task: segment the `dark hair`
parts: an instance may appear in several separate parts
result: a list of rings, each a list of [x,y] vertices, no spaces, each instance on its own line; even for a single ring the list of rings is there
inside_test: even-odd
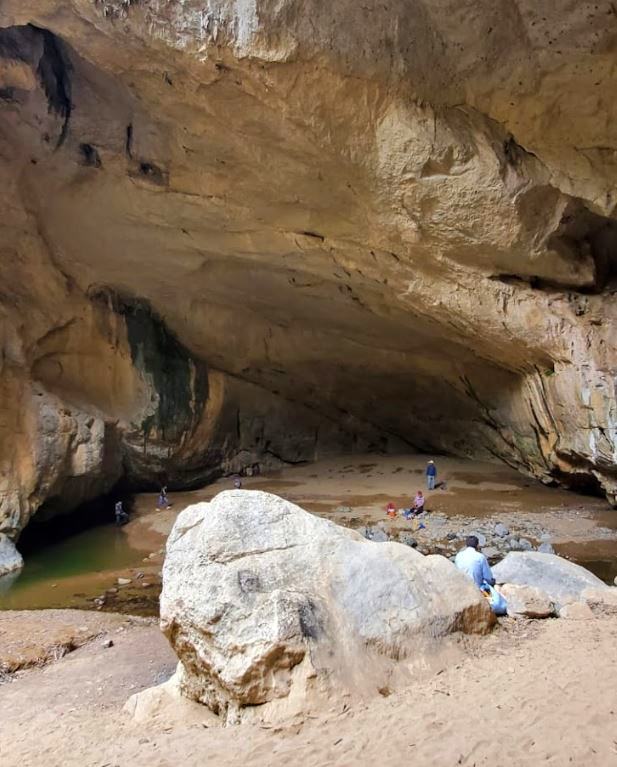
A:
[[[474,535],[471,535],[466,538],[466,546],[476,549],[479,547],[479,541],[478,537]]]

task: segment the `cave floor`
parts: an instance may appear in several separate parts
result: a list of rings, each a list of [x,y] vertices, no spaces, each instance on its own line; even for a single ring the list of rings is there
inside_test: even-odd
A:
[[[611,510],[604,500],[547,487],[505,466],[444,457],[437,459],[439,488],[432,492],[426,492],[424,472],[427,456],[415,455],[386,456],[371,454],[335,457],[308,464],[290,466],[259,476],[242,478],[243,489],[257,489],[276,493],[312,512],[346,526],[355,528],[379,524],[393,537],[408,530],[422,551],[450,555],[462,545],[461,535],[489,529],[498,521],[503,522],[514,536],[528,538],[535,546],[546,533],[558,552],[585,565],[609,582],[617,573],[617,511]],[[172,509],[161,511],[156,510],[157,494],[145,493],[134,497],[134,514],[129,524],[119,529],[107,526],[81,534],[53,551],[44,551],[30,564],[9,592],[0,596],[0,608],[9,609],[88,607],[150,616],[157,613],[164,542],[179,512],[191,503],[209,500],[220,491],[233,487],[233,481],[228,477],[200,490],[170,494]],[[82,561],[84,547],[95,547],[98,540],[108,555],[107,564],[98,557],[80,572],[64,574],[53,570],[53,557],[65,559],[73,557],[72,549],[79,550]],[[387,519],[385,506],[390,500],[400,509],[408,506],[419,488],[428,496],[425,529],[419,529],[417,520]],[[125,578],[131,582],[119,586],[117,578]],[[459,537],[449,542],[447,535],[455,532]],[[51,567],[47,578],[41,567]]]
[[[31,661],[39,652],[41,664],[0,678],[0,761],[4,767],[173,767],[256,765],[399,765],[409,761],[423,765],[490,765],[514,767],[535,764],[604,767],[617,759],[616,727],[617,701],[616,614],[596,614],[592,619],[529,621],[504,618],[489,637],[469,638],[462,659],[414,681],[411,686],[390,695],[318,712],[315,716],[274,727],[248,724],[224,728],[212,724],[212,715],[205,711],[203,723],[167,708],[155,710],[143,721],[134,721],[122,708],[132,694],[168,679],[175,667],[175,656],[152,619],[65,610],[59,611],[8,612],[0,616],[0,667],[8,653],[14,660],[22,644]],[[86,641],[73,652],[54,661],[54,648],[85,634]]]

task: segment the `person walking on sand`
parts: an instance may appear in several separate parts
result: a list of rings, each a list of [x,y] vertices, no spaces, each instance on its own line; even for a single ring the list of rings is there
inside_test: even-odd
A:
[[[485,555],[478,551],[479,545],[479,540],[475,535],[469,535],[466,540],[466,548],[459,551],[455,558],[455,566],[473,580],[477,587],[481,588],[484,581],[491,586],[495,585],[495,580]]]
[[[428,490],[430,491],[435,489],[435,484],[436,480],[437,472],[436,466],[433,460],[429,460],[426,468],[427,486]]]
[[[157,510],[163,510],[169,508],[171,505],[168,499],[167,494],[167,490],[166,486],[163,486],[160,491],[157,506]]]

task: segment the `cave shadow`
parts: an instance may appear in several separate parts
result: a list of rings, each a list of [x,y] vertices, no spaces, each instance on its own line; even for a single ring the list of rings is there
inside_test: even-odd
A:
[[[115,526],[115,517],[114,508],[117,501],[122,500],[124,509],[132,518],[135,507],[135,497],[124,482],[120,482],[109,492],[79,505],[67,513],[62,511],[63,503],[59,498],[52,498],[44,503],[22,531],[18,540],[18,548],[24,557],[50,545],[55,544],[93,528],[105,526]]]

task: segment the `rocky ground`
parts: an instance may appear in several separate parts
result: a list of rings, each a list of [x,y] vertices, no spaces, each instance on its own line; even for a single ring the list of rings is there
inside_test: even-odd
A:
[[[119,616],[48,612],[6,614],[13,634],[28,633],[36,622],[50,630],[59,625],[72,634],[95,619],[97,631],[84,646],[52,663],[45,658],[46,648],[41,644],[41,666],[11,674],[0,687],[0,715],[2,722],[0,760],[4,767],[154,767],[218,765],[287,765],[291,762],[309,765],[366,764],[399,765],[408,760],[424,765],[491,765],[498,767],[538,764],[606,767],[616,760],[617,666],[614,649],[617,638],[617,616],[599,613],[587,620],[526,621],[504,618],[492,636],[467,641],[460,661],[414,683],[410,688],[359,706],[345,706],[292,725],[271,728],[255,725],[217,728],[210,719],[177,721],[163,715],[137,723],[122,710],[129,695],[166,679],[175,668],[175,658],[155,624]],[[7,644],[2,641],[0,653],[4,660]]]

